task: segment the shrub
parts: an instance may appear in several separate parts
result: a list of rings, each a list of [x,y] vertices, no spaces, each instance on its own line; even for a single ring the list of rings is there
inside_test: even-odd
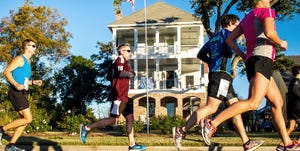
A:
[[[20,115],[15,110],[12,106],[10,101],[6,100],[0,103],[0,115],[1,119],[0,121],[0,125],[5,125],[9,123],[13,120],[20,117]]]
[[[171,134],[172,132],[172,127],[181,127],[185,122],[185,120],[178,116],[172,116],[174,117],[166,116],[160,116],[156,117],[152,117],[150,120],[150,124],[151,124],[150,128],[153,130],[162,130],[160,131],[164,134]]]
[[[32,112],[33,118],[32,122],[26,127],[26,132],[29,133],[41,132],[45,132],[51,129],[51,126],[50,128],[49,124],[51,117],[48,112],[45,108],[42,108],[38,107],[37,103],[34,103],[30,101],[30,108]],[[31,99],[29,96],[29,100]]]
[[[143,129],[144,127],[144,123],[140,120],[136,120],[138,121],[134,121],[134,130],[137,132],[141,132]]]
[[[144,126],[143,122],[140,120],[135,120],[133,125],[134,129],[134,132],[141,132],[143,130]],[[121,130],[125,135],[126,133],[126,123],[124,120],[122,123],[121,121],[120,127],[121,125]]]
[[[69,113],[71,114],[66,114],[63,116],[63,120],[61,122],[57,122],[59,128],[61,128],[65,130],[70,133],[77,133],[79,131],[78,128],[81,123],[85,123],[86,121],[85,117],[83,115],[79,114],[80,115],[76,115],[73,113]]]

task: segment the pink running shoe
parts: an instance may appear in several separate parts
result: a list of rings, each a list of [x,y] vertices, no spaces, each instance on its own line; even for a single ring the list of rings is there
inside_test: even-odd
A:
[[[210,119],[205,119],[204,122],[204,126],[202,131],[200,132],[202,132],[202,136],[206,145],[210,145],[211,143],[210,139],[216,131],[216,128],[212,126],[211,121]]]

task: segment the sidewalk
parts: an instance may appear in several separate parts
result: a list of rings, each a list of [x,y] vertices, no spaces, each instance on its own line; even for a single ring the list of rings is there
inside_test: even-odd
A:
[[[129,147],[125,146],[82,146],[84,145],[78,146],[74,145],[74,146],[69,145],[67,146],[19,146],[26,149],[26,151],[127,151]],[[201,146],[203,147],[183,147],[182,151],[243,151],[243,147],[225,146],[215,146],[205,147]],[[173,146],[151,146],[145,151],[177,151],[177,149]],[[263,146],[256,150],[257,151],[273,151],[277,148],[274,146]],[[0,151],[4,150],[5,145],[1,146],[0,147]]]

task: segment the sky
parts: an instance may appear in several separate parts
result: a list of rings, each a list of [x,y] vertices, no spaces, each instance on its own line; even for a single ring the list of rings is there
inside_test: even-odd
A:
[[[70,50],[71,54],[78,55],[88,58],[93,54],[97,54],[99,50],[96,46],[97,41],[106,43],[112,41],[112,34],[107,25],[115,21],[114,7],[112,6],[113,0],[32,0],[34,6],[44,5],[50,8],[58,8],[58,14],[67,19],[68,23],[66,30],[72,34],[73,38],[69,40],[72,47]],[[288,41],[288,48],[285,53],[285,55],[300,55],[300,37],[299,39],[300,32],[299,28],[300,26],[300,16],[298,15],[292,20],[286,20],[283,22],[276,22],[277,30],[278,33],[281,38]],[[144,4],[145,0],[135,0],[135,11],[143,9],[145,5],[148,6],[153,4],[158,1],[162,1],[173,6],[193,14],[189,0],[146,0],[146,4]],[[20,0],[0,0],[0,18],[9,16],[9,10],[18,10],[18,8],[24,4],[24,1]],[[237,77],[234,84],[238,94],[243,96],[245,98],[247,97],[248,85],[247,80],[243,77]],[[121,6],[124,18],[134,12],[131,8],[130,3],[124,2]],[[242,86],[240,82],[246,83]],[[237,14],[242,18],[241,14]]]

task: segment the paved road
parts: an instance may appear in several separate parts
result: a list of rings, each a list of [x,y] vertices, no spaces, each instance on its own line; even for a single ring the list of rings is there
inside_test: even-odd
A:
[[[129,147],[125,146],[73,146],[70,145],[66,146],[21,146],[23,147],[28,151],[127,151]],[[243,147],[235,147],[229,146],[221,147],[217,146],[213,147],[214,146],[209,147],[205,147],[201,146],[203,147],[183,147],[182,151],[243,151]],[[172,146],[151,146],[145,151],[178,151]],[[276,147],[274,146],[262,146],[256,151],[275,151]],[[4,146],[0,146],[0,151],[4,150]]]

